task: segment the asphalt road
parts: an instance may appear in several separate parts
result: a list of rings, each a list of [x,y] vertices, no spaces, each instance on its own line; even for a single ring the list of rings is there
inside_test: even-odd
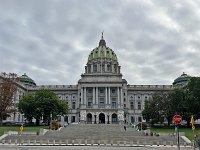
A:
[[[178,148],[176,147],[113,147],[97,146],[7,146],[1,145],[0,148],[0,150],[178,150]],[[194,150],[193,148],[189,147],[182,147],[179,149],[184,150]]]

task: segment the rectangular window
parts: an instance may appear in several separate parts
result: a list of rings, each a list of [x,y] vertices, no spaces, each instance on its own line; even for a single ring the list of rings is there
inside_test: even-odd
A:
[[[100,94],[103,94],[104,93],[104,89],[101,88],[100,90]]]
[[[115,94],[116,92],[116,90],[114,89],[112,89],[112,93]]]
[[[92,106],[92,102],[88,102],[88,107],[91,108]]]
[[[135,117],[133,116],[131,116],[131,123],[134,123],[135,121]]]
[[[87,104],[87,108],[92,108],[92,98],[88,98]]]
[[[105,102],[104,98],[100,98],[99,107],[100,108],[105,108]]]
[[[134,108],[134,102],[130,102],[130,107],[132,111]]]
[[[68,116],[65,116],[64,118],[64,122],[68,122]]]
[[[141,102],[138,102],[138,110],[141,110]]]
[[[142,117],[140,115],[138,118],[138,122],[142,122]]]
[[[71,116],[71,123],[75,122],[75,116]]]
[[[90,94],[92,93],[92,89],[90,87],[88,90],[89,95]]]
[[[72,102],[72,109],[76,109],[76,103],[74,102]]]
[[[112,108],[117,108],[116,100],[112,100]]]

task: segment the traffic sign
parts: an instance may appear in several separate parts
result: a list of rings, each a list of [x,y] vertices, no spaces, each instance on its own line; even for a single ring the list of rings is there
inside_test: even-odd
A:
[[[173,120],[176,125],[181,124],[182,121],[182,117],[179,115],[174,115]]]

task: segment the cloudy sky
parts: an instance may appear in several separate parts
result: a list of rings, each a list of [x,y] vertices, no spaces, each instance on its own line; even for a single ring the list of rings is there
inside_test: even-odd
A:
[[[1,0],[0,9],[0,72],[16,72],[19,76],[25,73],[33,79],[38,85],[45,84],[76,84],[84,70],[90,51],[99,45],[98,43],[101,37],[101,32],[104,31],[104,38],[107,42],[107,46],[113,49],[118,57],[119,64],[121,65],[123,77],[127,80],[129,84],[171,84],[173,80],[185,72],[190,75],[199,77],[200,59],[200,1],[194,0],[97,0]]]

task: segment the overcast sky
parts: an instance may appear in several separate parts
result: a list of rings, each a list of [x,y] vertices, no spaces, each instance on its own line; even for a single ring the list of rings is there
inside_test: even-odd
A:
[[[200,1],[196,0],[100,0],[1,0],[0,7],[0,72],[12,72],[16,73],[20,76],[25,73],[33,79],[38,85],[45,84],[76,84],[84,70],[84,66],[86,65],[89,53],[97,46],[101,36],[101,32],[104,31],[104,39],[106,40],[107,46],[113,49],[117,55],[123,77],[127,80],[128,84],[172,84],[173,80],[179,76],[184,72],[192,76],[199,76],[200,60]]]

